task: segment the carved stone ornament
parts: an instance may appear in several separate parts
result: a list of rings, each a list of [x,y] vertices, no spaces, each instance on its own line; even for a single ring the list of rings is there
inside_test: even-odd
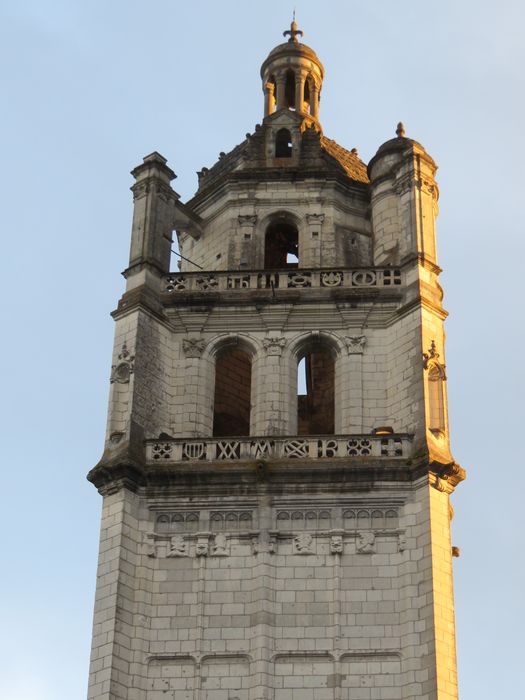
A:
[[[273,356],[281,356],[282,350],[286,344],[286,339],[283,337],[268,337],[263,339],[263,345],[268,355]]]
[[[361,335],[359,336],[346,336],[345,338],[348,350],[348,354],[363,354],[366,343],[366,336]]]
[[[228,541],[226,535],[220,533],[215,534],[214,543],[212,547],[212,556],[229,556],[228,545]]]
[[[166,556],[169,558],[172,557],[188,557],[188,546],[182,535],[175,535],[171,537],[168,551]]]
[[[313,213],[315,214],[307,214],[306,217],[308,224],[315,224],[319,225],[323,223],[325,216],[324,214],[317,214]]]
[[[427,353],[423,353],[423,365],[424,369],[428,368],[430,360],[434,360],[437,361],[439,357],[439,353],[436,350],[436,345],[434,340],[432,340],[431,345]]]
[[[294,537],[293,544],[294,553],[302,555],[310,554],[314,554],[314,546],[313,537],[308,533],[304,532],[300,533]]]
[[[343,554],[343,539],[342,535],[332,535],[330,541],[330,552],[333,554]]]
[[[253,554],[266,553],[274,554],[276,551],[276,541],[275,537],[270,537],[267,542],[261,541],[257,536],[252,539],[252,550]]]
[[[256,224],[257,220],[257,215],[239,215],[238,217],[238,221],[241,226],[253,226]]]
[[[144,538],[144,543],[146,555],[150,558],[156,558],[157,552],[157,548],[156,539],[154,533],[145,533]]]
[[[398,537],[398,550],[400,553],[404,552],[407,548],[407,538],[405,534],[399,534]]]
[[[195,549],[195,556],[200,557],[207,556],[209,549],[208,534],[203,536],[198,536]]]
[[[112,366],[112,370],[110,378],[111,383],[117,382],[118,383],[129,383],[131,374],[133,373],[134,367],[134,357],[136,356],[130,354],[127,347],[126,342],[124,342],[121,351],[118,356],[119,362],[115,365]]]
[[[360,531],[357,533],[356,548],[356,552],[362,554],[375,553],[375,536],[374,532],[370,531]]]
[[[187,339],[183,339],[182,343],[182,347],[184,355],[189,358],[200,358],[202,355],[206,346],[206,340],[199,338],[189,338]]]

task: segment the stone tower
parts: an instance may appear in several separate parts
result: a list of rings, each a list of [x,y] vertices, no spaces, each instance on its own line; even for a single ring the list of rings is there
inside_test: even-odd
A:
[[[134,215],[126,290],[113,314],[116,326],[106,443],[102,459],[88,476],[104,498],[89,691],[89,700],[450,700],[457,698],[449,495],[465,475],[449,451],[442,297],[434,238],[438,193],[433,158],[398,125],[397,136],[383,144],[368,164],[324,135],[318,111],[324,68],[313,50],[298,40],[302,34],[293,22],[286,41],[271,51],[261,68],[264,103],[263,123],[212,167],[199,172],[198,192],[185,204],[170,185],[176,175],[156,151],[133,170]],[[170,272],[170,251],[175,230],[181,250],[180,269]]]

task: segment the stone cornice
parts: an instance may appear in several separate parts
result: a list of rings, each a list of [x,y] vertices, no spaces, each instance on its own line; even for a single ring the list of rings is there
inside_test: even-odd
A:
[[[195,211],[205,206],[206,201],[216,196],[227,184],[236,183],[249,186],[252,182],[258,184],[268,182],[275,182],[284,181],[296,185],[302,181],[318,180],[324,183],[333,182],[343,187],[347,191],[352,191],[356,193],[365,194],[368,200],[369,184],[355,181],[342,173],[330,172],[316,168],[310,169],[295,165],[286,168],[282,167],[273,168],[269,167],[253,168],[224,173],[209,189],[197,193],[186,205]]]
[[[419,459],[393,458],[388,459],[352,458],[337,458],[317,459],[312,464],[300,460],[274,461],[251,461],[232,463],[219,462],[142,465],[124,461],[106,464],[102,461],[90,471],[87,478],[103,495],[125,488],[135,491],[141,489],[176,488],[179,496],[210,493],[215,496],[238,495],[248,496],[257,492],[260,484],[264,484],[269,494],[304,495],[321,490],[325,492],[331,488],[340,493],[369,491],[381,484],[398,483],[410,485],[427,474],[434,483],[450,491],[466,477],[465,471],[454,462],[442,464],[423,457]]]

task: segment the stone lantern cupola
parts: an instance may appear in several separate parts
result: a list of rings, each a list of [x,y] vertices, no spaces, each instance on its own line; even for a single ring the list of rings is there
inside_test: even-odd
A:
[[[302,31],[297,29],[297,24],[294,19],[291,24],[290,29],[284,32],[283,36],[289,36],[288,41],[279,45],[272,50],[261,66],[261,75],[265,99],[263,116],[267,117],[279,110],[286,109],[292,110],[302,115],[308,115],[317,122],[319,117],[319,105],[320,95],[325,69],[314,51],[306,45],[299,42],[298,37],[303,35]]]

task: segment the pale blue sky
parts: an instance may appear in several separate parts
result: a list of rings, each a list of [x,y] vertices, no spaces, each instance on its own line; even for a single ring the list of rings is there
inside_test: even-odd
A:
[[[263,100],[259,78],[260,65],[289,23],[293,2],[185,2],[162,0],[2,0],[0,14],[2,121],[1,211],[3,223],[2,322],[3,401],[0,409],[3,434],[2,573],[0,580],[0,697],[4,700],[81,700],[86,692],[101,498],[84,477],[100,456],[103,442],[113,326],[109,313],[122,292],[132,210],[129,171],[154,149],[166,156],[179,177],[173,185],[185,201],[196,188],[195,172],[241,141],[262,117]],[[447,371],[454,457],[469,471],[454,497],[453,541],[463,552],[454,562],[460,691],[463,700],[517,697],[522,682],[524,606],[523,511],[523,371],[520,364],[524,346],[523,290],[524,36],[525,13],[522,1],[365,2],[296,0],[298,22],[327,69],[320,114],[325,134],[369,160],[381,143],[392,137],[400,119],[438,162],[441,194],[438,241],[448,319]]]

